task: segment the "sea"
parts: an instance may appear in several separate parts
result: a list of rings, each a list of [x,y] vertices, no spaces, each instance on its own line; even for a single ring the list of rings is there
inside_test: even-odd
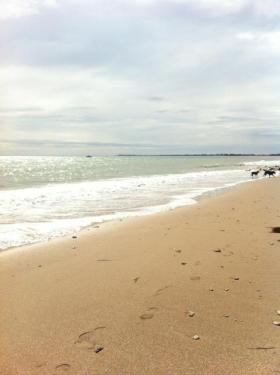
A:
[[[114,156],[100,157],[0,156],[0,251],[33,243],[47,241],[55,237],[75,233],[88,226],[135,216],[146,215],[177,208],[181,206],[194,204],[205,194],[214,193],[247,181],[251,181],[250,170],[262,166],[280,165],[280,158],[272,157],[236,156]]]

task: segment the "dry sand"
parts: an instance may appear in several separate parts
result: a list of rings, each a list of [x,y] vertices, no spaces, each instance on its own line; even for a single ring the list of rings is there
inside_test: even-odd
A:
[[[62,374],[87,375],[198,375],[219,374],[270,375],[280,373],[280,327],[273,325],[273,321],[280,321],[275,310],[280,310],[280,233],[271,233],[271,227],[280,226],[280,178],[273,178],[243,185],[214,197],[203,199],[199,204],[158,215],[132,219],[87,230],[79,234],[77,239],[66,238],[39,245],[6,251],[0,254],[1,319],[0,336],[0,375]],[[194,340],[193,335],[198,335],[200,339]]]

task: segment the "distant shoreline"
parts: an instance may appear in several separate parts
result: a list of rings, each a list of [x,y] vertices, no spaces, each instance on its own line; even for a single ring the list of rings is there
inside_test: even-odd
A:
[[[119,154],[115,156],[130,157],[138,156],[149,157],[166,156],[170,157],[185,156],[204,156],[208,157],[213,156],[228,156],[232,157],[239,156],[245,156],[243,157],[251,156],[255,157],[262,156],[270,156],[268,157],[275,156],[280,156],[280,153],[272,154],[252,154],[224,153],[210,154],[204,153],[200,153],[202,154]]]

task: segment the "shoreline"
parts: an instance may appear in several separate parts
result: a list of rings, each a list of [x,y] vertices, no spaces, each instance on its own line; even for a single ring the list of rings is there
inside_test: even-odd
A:
[[[125,216],[121,218],[117,218],[105,220],[100,222],[95,222],[88,225],[83,226],[79,229],[60,235],[50,237],[50,238],[39,241],[32,242],[16,246],[0,249],[0,254],[4,252],[11,251],[16,251],[17,249],[33,247],[34,246],[46,245],[54,241],[62,241],[74,235],[83,235],[83,233],[92,229],[97,228],[99,229],[105,225],[108,226],[114,225],[116,223],[128,220],[132,220],[135,218],[143,218],[151,216],[164,214],[181,208],[188,208],[194,205],[199,204],[199,202],[205,199],[209,199],[218,195],[223,194],[245,184],[259,181],[265,178],[263,177],[259,177],[258,180],[251,179],[249,180],[228,184],[228,186],[219,187],[212,190],[211,189],[198,195],[194,198],[189,198],[194,202],[189,204],[183,203],[171,208],[172,202],[157,206],[151,206],[143,208],[143,210],[136,211],[135,213],[130,216]],[[148,211],[148,209],[153,209],[154,207],[155,211]],[[87,219],[85,217],[79,219]]]
[[[269,375],[279,371],[279,327],[272,325],[273,321],[280,320],[275,311],[280,309],[280,298],[276,286],[279,281],[280,253],[280,234],[271,234],[271,227],[279,225],[279,196],[280,178],[257,180],[255,184],[241,184],[218,194],[200,199],[197,204],[142,217],[135,217],[121,221],[104,223],[100,228],[90,228],[79,233],[75,239],[70,236],[1,252],[0,273],[1,287],[0,365],[1,375],[59,374],[66,372],[73,375],[97,374],[152,375],[198,375],[223,374]],[[193,335],[198,335],[200,340],[193,340]],[[189,316],[191,310],[195,316]]]

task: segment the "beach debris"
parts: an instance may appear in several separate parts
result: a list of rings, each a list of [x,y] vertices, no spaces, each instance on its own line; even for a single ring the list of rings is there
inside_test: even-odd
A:
[[[276,314],[279,315],[280,315],[280,310],[276,310]]]
[[[280,326],[280,321],[273,321],[273,325],[278,326]]]
[[[186,265],[188,263],[184,262],[181,262],[181,265]]]
[[[212,291],[210,292],[214,291],[214,288],[210,288],[209,291]]]
[[[241,278],[238,277],[234,277],[234,280],[237,281]]]
[[[190,311],[187,312],[188,316],[190,317],[194,317],[195,316],[195,312],[194,312],[190,310]]]
[[[140,314],[140,319],[144,320],[151,319],[154,317],[154,314],[150,313],[145,313],[141,315]]]
[[[229,288],[225,288],[224,291],[227,292],[230,290]]]
[[[140,278],[141,277],[137,277],[133,279],[134,283],[138,283],[137,282]]]
[[[195,335],[191,338],[194,340],[199,340],[201,338],[197,335]]]
[[[218,248],[216,249],[214,249],[213,252],[220,253],[221,253],[222,250]]]
[[[77,239],[77,237],[78,236],[74,235],[73,234],[72,239]]]
[[[229,318],[231,316],[228,314],[224,314],[223,317],[225,318]]]
[[[97,345],[94,351],[96,352],[94,353],[98,353],[101,352],[104,348],[105,347],[99,346]]]
[[[271,230],[272,233],[280,233],[280,227],[272,227]]]

